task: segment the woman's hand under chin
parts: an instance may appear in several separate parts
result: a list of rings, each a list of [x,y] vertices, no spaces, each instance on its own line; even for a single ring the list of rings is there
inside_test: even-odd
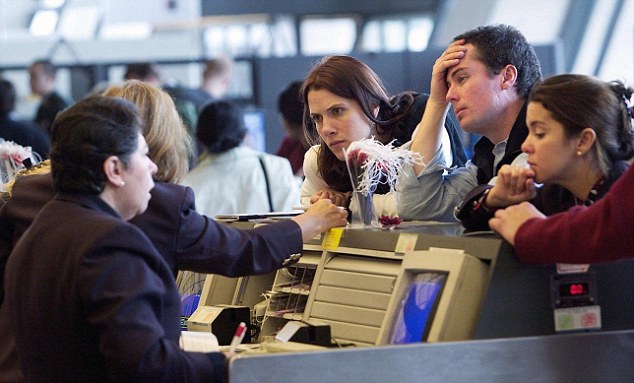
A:
[[[502,208],[522,202],[532,200],[536,195],[536,188],[534,180],[535,174],[531,168],[507,165],[503,165],[499,170],[496,184],[490,191],[486,198],[486,206],[490,208]]]

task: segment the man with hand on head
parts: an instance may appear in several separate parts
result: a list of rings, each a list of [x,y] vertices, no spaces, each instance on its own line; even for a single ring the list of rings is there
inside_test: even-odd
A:
[[[412,139],[411,150],[418,152],[423,156],[424,165],[414,165],[411,177],[418,177],[418,185],[400,185],[400,202],[402,208],[422,219],[454,221],[454,208],[463,200],[470,201],[482,193],[502,165],[513,163],[521,152],[520,147],[528,132],[525,121],[527,98],[533,84],[541,78],[540,65],[532,47],[517,29],[506,25],[493,25],[480,27],[457,36],[435,63],[433,69],[430,95],[424,115]],[[453,170],[443,161],[441,135],[445,118],[452,105],[463,130],[483,136],[475,145],[473,158],[464,166]],[[458,218],[464,213],[466,204],[458,212]]]

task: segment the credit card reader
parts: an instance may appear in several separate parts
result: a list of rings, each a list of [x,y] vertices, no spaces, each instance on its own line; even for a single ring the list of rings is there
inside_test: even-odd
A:
[[[555,274],[551,276],[551,301],[554,313],[555,332],[563,332],[601,330],[601,313],[597,298],[597,290],[596,277],[593,272],[579,272],[573,273]]]

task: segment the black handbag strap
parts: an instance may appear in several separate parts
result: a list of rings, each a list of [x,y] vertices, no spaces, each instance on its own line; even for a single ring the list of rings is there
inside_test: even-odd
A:
[[[258,158],[263,172],[266,185],[267,199],[268,199],[269,209],[270,212],[274,212],[274,210],[271,195],[270,185],[268,175],[264,163],[263,159],[260,155]]]

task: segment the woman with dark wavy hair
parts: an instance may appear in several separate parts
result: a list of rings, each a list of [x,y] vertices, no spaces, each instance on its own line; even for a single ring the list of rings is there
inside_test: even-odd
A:
[[[408,142],[425,109],[427,95],[405,91],[390,98],[379,76],[366,64],[350,56],[326,56],[308,74],[302,88],[304,106],[304,123],[310,140],[317,144],[307,151],[304,162],[305,179],[300,192],[303,204],[308,205],[322,199],[330,199],[340,206],[349,207],[352,187],[344,159],[343,152],[352,142],[372,137],[384,144],[394,141],[395,147]],[[451,166],[462,166],[467,161],[460,135],[449,118],[445,124],[445,157]],[[374,197],[375,211],[379,214],[398,215],[398,210],[395,195],[379,188]]]

